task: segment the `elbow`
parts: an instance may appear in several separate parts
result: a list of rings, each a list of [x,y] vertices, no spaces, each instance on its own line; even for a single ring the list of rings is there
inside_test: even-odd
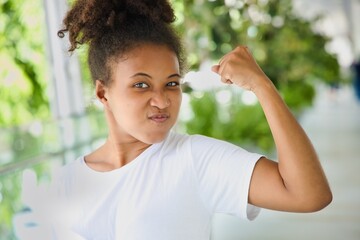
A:
[[[314,205],[314,206],[311,210],[311,212],[316,212],[321,210],[328,206],[332,201],[333,197],[332,193],[331,192],[331,191],[325,195],[320,198],[322,199],[319,199],[318,203]]]
[[[308,213],[320,211],[321,210],[328,206],[332,201],[333,197],[331,190],[329,188],[329,190],[319,193],[310,197],[302,203],[303,208],[303,212],[308,212]]]
[[[320,210],[324,208],[329,205],[332,201],[333,200],[333,196],[331,190],[329,189],[324,195],[322,198],[322,204],[320,208],[317,210]]]

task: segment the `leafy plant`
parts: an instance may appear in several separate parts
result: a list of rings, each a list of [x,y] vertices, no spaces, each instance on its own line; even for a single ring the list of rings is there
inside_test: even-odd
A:
[[[38,9],[42,9],[41,0],[36,2],[16,0],[9,0],[7,1],[2,1],[0,5],[0,62],[2,66],[0,70],[0,106],[1,110],[0,119],[0,126],[3,127],[20,125],[36,119],[44,119],[49,117],[49,113],[48,98],[46,88],[47,86],[46,77],[44,44],[45,37],[44,32],[44,14]]]
[[[329,39],[312,31],[312,21],[307,21],[293,14],[291,0],[245,0],[241,1],[229,0],[171,0],[177,15],[176,27],[183,37],[188,54],[187,58],[190,70],[198,70],[202,63],[209,60],[216,62],[225,54],[240,44],[248,45],[262,68],[275,84],[286,101],[295,113],[299,114],[306,107],[310,106],[315,96],[314,86],[317,81],[333,84],[339,82],[339,67],[336,57],[326,52],[325,45]],[[18,160],[39,154],[44,150],[44,144],[58,140],[54,128],[44,137],[35,136],[21,129],[21,125],[37,120],[44,120],[50,117],[45,47],[45,24],[41,1],[6,0],[0,2],[0,124],[1,130],[0,149],[5,142],[11,146],[13,157]],[[188,86],[186,93],[190,98],[190,107],[194,117],[184,123],[186,132],[203,134],[247,146],[251,148],[255,145],[265,151],[269,152],[274,148],[270,131],[259,104],[255,102],[249,104],[244,101],[244,92],[226,87],[203,92],[195,91]],[[0,176],[0,236],[12,239],[11,225],[12,215],[21,208],[20,201],[20,192],[21,177],[19,171],[14,173]],[[90,79],[85,57],[86,47],[80,54],[80,60],[83,72],[83,82],[87,89],[91,89]],[[220,102],[217,96],[220,91],[228,91],[231,96],[227,103]],[[95,133],[101,132],[101,119],[95,118],[91,122]],[[47,170],[47,165],[35,166],[35,171],[42,176]],[[5,134],[3,130],[16,125],[13,135]],[[89,109],[90,114],[94,111]]]
[[[317,82],[323,82],[327,84],[337,84],[340,80],[339,65],[335,56],[327,52],[325,48],[328,38],[313,31],[312,25],[319,17],[309,21],[301,18],[294,14],[291,0],[254,0],[238,1],[174,0],[178,17],[178,30],[183,34],[188,53],[188,61],[191,69],[198,69],[202,62],[209,60],[216,62],[224,55],[238,45],[248,45],[255,58],[261,67],[278,88],[284,99],[295,114],[300,114],[305,107],[311,106],[316,93],[314,86]],[[215,93],[223,89],[212,89],[213,93],[204,93],[200,99],[198,93],[194,94],[188,89],[191,100],[190,104],[195,116],[186,123],[187,130],[192,133],[198,133],[229,140],[239,144],[247,144],[251,142],[267,152],[273,149],[272,137],[264,117],[258,104],[248,106],[243,102],[233,100],[230,115],[229,121],[221,122],[217,113],[223,108],[222,104],[216,103]],[[242,93],[238,91],[232,91],[233,99],[238,99]]]

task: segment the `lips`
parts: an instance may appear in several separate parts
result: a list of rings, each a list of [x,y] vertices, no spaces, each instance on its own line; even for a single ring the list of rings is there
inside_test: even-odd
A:
[[[168,118],[169,120],[169,114],[153,114],[148,117],[148,118],[153,121],[157,123],[161,123],[165,122]]]

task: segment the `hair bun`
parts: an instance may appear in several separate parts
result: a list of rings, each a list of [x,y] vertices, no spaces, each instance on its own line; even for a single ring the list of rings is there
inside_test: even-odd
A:
[[[126,13],[127,15],[134,16],[143,16],[148,18],[153,21],[162,21],[166,23],[170,23],[174,22],[175,18],[174,12],[169,2],[166,0],[128,0],[119,1],[113,0],[113,1],[120,5],[120,8],[116,8],[120,14]]]
[[[69,32],[69,38],[72,45],[68,51],[74,51],[76,47],[79,44],[87,43],[102,36],[106,32],[126,26],[129,22],[139,18],[147,19],[153,22],[159,22],[169,24],[175,21],[175,17],[174,12],[170,4],[167,0],[77,0],[67,14],[63,21],[64,26],[65,27],[58,32],[58,37],[64,37],[66,32]]]

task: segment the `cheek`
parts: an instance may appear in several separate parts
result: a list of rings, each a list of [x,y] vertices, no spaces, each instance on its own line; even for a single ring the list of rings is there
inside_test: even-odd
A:
[[[182,102],[182,92],[180,92],[177,97],[177,101],[179,106],[179,108]]]
[[[182,100],[182,93],[172,93],[170,97],[172,99],[170,99],[172,107],[175,109],[176,108],[180,108],[180,107]]]
[[[117,96],[116,98],[112,98],[109,102],[109,106],[110,110],[115,116],[118,120],[125,121],[123,120],[127,121],[127,119],[132,117],[135,115],[140,104],[135,101],[131,98],[126,96],[122,97]]]
[[[117,105],[120,109],[120,111],[122,111],[126,113],[128,111],[132,112],[142,108],[146,103],[146,101],[147,101],[145,96],[136,94],[123,94],[122,96],[117,98]]]

